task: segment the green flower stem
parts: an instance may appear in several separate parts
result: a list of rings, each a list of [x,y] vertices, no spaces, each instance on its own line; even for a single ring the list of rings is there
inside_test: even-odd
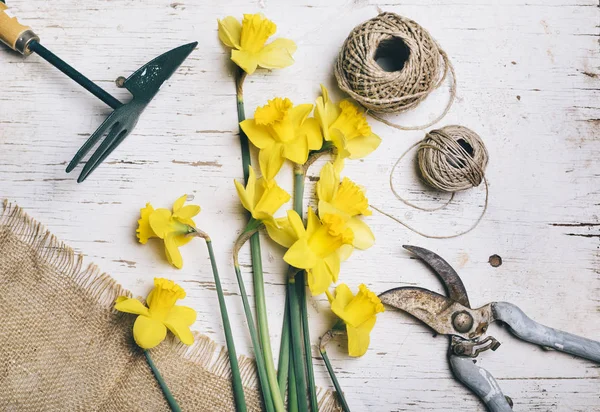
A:
[[[294,366],[294,362],[289,362],[289,387],[288,410],[290,412],[298,412],[298,402],[296,380],[296,376]],[[292,352],[291,354],[292,348],[290,344],[288,352],[290,357],[293,357]]]
[[[310,338],[310,334],[307,311],[306,287],[305,276],[306,271],[301,271],[297,276],[298,297],[299,297],[301,319],[304,341],[305,358],[308,383],[311,411],[314,412],[318,412],[318,404],[316,392],[315,379],[312,358],[312,352]]]
[[[264,284],[259,233],[255,233],[250,239],[250,243],[253,272],[253,278],[258,330],[271,394],[274,407],[277,412],[282,412],[285,410],[279,389],[276,372],[275,372],[266,313],[267,313],[265,299]],[[245,120],[245,115],[243,95],[243,85],[246,74],[241,68],[236,76],[236,94],[237,102],[238,122]],[[251,163],[249,143],[248,138],[241,128],[239,128],[244,180],[247,182],[249,174],[249,168]]]
[[[273,359],[268,326],[267,312],[265,298],[264,283],[259,234],[255,233],[250,239],[251,254],[254,277],[255,305],[256,305],[258,330],[267,372],[270,389],[275,408],[277,412],[282,412],[285,410],[279,387]]]
[[[318,403],[317,399],[310,338],[310,333],[308,319],[308,313],[305,288],[306,289],[305,272],[303,271],[296,275],[301,325],[303,334],[303,350],[308,383],[308,388],[310,399],[311,412],[318,412]],[[305,166],[297,165],[294,170],[294,209],[301,217],[303,214],[303,201],[306,170]]]
[[[237,412],[243,412],[247,411],[244,393],[235,346],[231,330],[231,327],[225,302],[222,288],[219,276],[211,240],[207,235],[205,238],[211,262],[219,303],[227,345],[232,374],[233,393]]]
[[[273,402],[270,389],[264,360],[256,328],[247,295],[240,268],[236,258],[234,266],[242,300],[247,322],[256,359],[257,368],[265,409],[269,412],[274,412]]]
[[[306,385],[306,379],[304,367],[302,328],[300,317],[299,303],[296,285],[296,276],[293,271],[288,280],[288,292],[290,308],[290,322],[292,349],[292,359],[294,363],[294,371],[298,401],[298,409],[301,411],[308,411],[308,407]]]
[[[289,303],[287,294],[286,292],[283,320],[280,349],[279,354],[277,375],[278,379],[278,382],[282,399],[284,399],[286,391],[289,372],[290,347],[289,314]]]
[[[245,113],[243,93],[243,84],[246,77],[246,72],[240,68],[236,76],[236,94],[237,106],[238,122],[240,123],[245,120]],[[244,181],[247,182],[249,175],[249,168],[251,163],[250,154],[249,141],[247,136],[239,125],[239,131],[242,156],[242,161],[244,177]]]
[[[341,387],[338,381],[324,346],[321,346],[320,351],[322,357],[324,361],[326,367],[334,386],[336,391],[338,394],[342,408],[343,412],[350,412],[350,410],[342,391]]]
[[[176,401],[167,385],[152,359],[149,351],[144,349],[144,354],[148,364],[154,375],[160,387],[169,406],[173,412],[181,412],[181,409]]]

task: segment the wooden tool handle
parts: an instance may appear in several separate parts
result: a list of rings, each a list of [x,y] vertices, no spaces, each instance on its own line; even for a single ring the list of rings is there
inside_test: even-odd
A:
[[[27,46],[32,40],[39,40],[39,37],[32,31],[30,27],[23,25],[18,22],[17,18],[11,15],[6,4],[0,2],[0,40],[12,49],[26,55],[31,54],[31,52]]]

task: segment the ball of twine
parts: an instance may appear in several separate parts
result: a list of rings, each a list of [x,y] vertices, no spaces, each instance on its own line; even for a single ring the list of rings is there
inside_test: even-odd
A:
[[[400,219],[372,205],[371,207],[406,227],[412,231],[427,238],[442,239],[454,238],[470,232],[477,227],[487,211],[489,192],[485,172],[488,162],[488,152],[482,140],[477,133],[463,126],[451,125],[442,128],[430,131],[423,139],[410,146],[397,160],[392,168],[389,178],[390,187],[396,198],[412,208],[427,212],[432,212],[446,208],[453,200],[456,192],[475,187],[484,182],[485,186],[485,202],[481,213],[476,221],[467,229],[459,233],[446,236],[432,235],[421,232]],[[417,160],[421,176],[425,183],[438,190],[452,193],[449,199],[441,205],[431,208],[426,208],[410,202],[400,195],[394,186],[393,179],[396,168],[407,154],[418,146]]]
[[[451,95],[444,112],[426,125],[411,127],[397,125],[372,113],[375,118],[391,126],[405,130],[423,129],[439,121],[449,110],[454,99],[456,86],[454,72],[447,55],[425,29],[414,21],[396,14],[386,12],[354,28],[344,43],[339,55],[334,71],[339,87],[367,109],[377,113],[400,113],[415,107],[444,82],[449,70],[452,75]],[[398,39],[408,48],[408,56],[401,69],[396,71],[386,71],[375,61],[379,47],[398,48],[392,41]],[[400,58],[401,50],[391,50]]]
[[[453,125],[430,131],[420,143],[418,149],[418,164],[424,181],[431,186],[439,190],[449,192],[456,192],[478,186],[482,182],[488,161],[488,152],[483,142],[476,132],[462,126]]]

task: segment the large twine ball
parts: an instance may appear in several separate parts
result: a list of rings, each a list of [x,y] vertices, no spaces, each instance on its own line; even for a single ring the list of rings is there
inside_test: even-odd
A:
[[[430,131],[420,143],[418,149],[418,164],[424,181],[431,186],[439,190],[449,192],[456,192],[478,186],[482,182],[488,162],[488,152],[483,142],[477,133],[463,126],[451,125],[442,128]]]
[[[400,113],[415,107],[433,90],[441,84],[446,75],[449,64],[445,53],[427,31],[414,21],[393,13],[385,12],[353,29],[344,43],[335,66],[335,75],[339,87],[367,109],[381,113]],[[386,71],[377,63],[378,53],[384,53],[397,59],[401,59],[395,71]]]

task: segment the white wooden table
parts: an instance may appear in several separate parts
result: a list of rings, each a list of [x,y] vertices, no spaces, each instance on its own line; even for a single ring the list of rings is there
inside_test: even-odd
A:
[[[492,158],[486,174],[490,184],[490,206],[482,223],[472,233],[452,240],[431,240],[420,237],[377,212],[369,219],[378,242],[370,251],[356,253],[342,267],[341,280],[356,288],[362,281],[377,292],[400,285],[418,285],[442,292],[441,285],[424,265],[413,259],[400,246],[411,243],[437,251],[459,270],[475,306],[495,300],[510,300],[541,323],[600,340],[600,50],[600,8],[597,0],[464,0],[428,0],[404,2],[272,0],[215,2],[174,0],[10,1],[13,12],[36,29],[44,44],[119,98],[127,95],[113,86],[115,78],[129,73],[162,52],[195,39],[201,44],[150,105],[132,136],[82,185],[63,172],[67,162],[108,112],[108,108],[36,56],[25,58],[0,47],[0,197],[16,202],[70,245],[138,295],[146,295],[155,275],[173,278],[188,290],[186,302],[200,313],[195,328],[224,344],[208,256],[198,243],[183,247],[185,266],[179,271],[167,265],[158,243],[142,246],[136,242],[135,231],[139,208],[149,200],[157,207],[166,207],[185,192],[204,208],[196,223],[213,235],[239,352],[252,354],[230,256],[233,242],[245,221],[232,182],[241,175],[232,67],[217,37],[216,18],[261,11],[278,24],[278,35],[297,40],[296,64],[285,70],[255,73],[246,83],[247,115],[274,96],[286,96],[296,103],[314,102],[322,82],[338,97],[331,69],[343,40],[355,25],[377,14],[377,6],[412,18],[428,29],[448,53],[457,70],[458,97],[449,115],[439,124],[463,124],[481,133]],[[345,341],[330,345],[330,355],[353,410],[391,411],[408,410],[484,410],[481,402],[452,378],[446,359],[447,341],[406,315],[390,309],[379,318],[368,354],[355,360],[344,355]],[[494,326],[488,331],[504,344],[497,352],[485,352],[477,362],[494,374],[519,411],[600,411],[600,370],[598,365],[517,341],[505,330]],[[444,211],[430,214],[410,209],[393,197],[386,181],[395,159],[424,132],[399,132],[373,121],[373,129],[384,139],[380,148],[364,161],[348,162],[346,173],[367,187],[371,203],[431,234],[453,234],[469,226],[481,211],[484,195],[482,187],[457,195],[455,203]],[[273,344],[278,347],[284,295],[282,251],[264,239],[266,293]],[[418,182],[409,157],[394,176],[401,191],[421,205],[431,205],[441,198]],[[309,302],[313,343],[334,321],[324,295]],[[417,111],[396,118],[406,124],[417,124],[442,109],[449,89],[445,87],[433,94]],[[313,346],[318,385],[331,385]],[[487,261],[493,253],[503,257],[503,265],[494,269]],[[241,257],[249,281],[248,252]],[[291,191],[291,177],[279,181]],[[308,174],[317,176],[317,166]]]

